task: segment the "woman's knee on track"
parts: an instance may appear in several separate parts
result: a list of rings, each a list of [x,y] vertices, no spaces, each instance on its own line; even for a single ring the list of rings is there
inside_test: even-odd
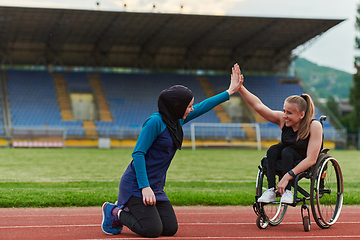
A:
[[[164,227],[163,231],[161,235],[166,236],[171,236],[175,235],[178,230],[178,225],[173,224],[173,225],[164,226]]]
[[[162,224],[158,224],[147,228],[143,228],[141,232],[137,233],[143,237],[152,238],[154,238],[159,237],[162,233],[163,232],[163,228]]]
[[[178,224],[165,224],[165,226],[162,224],[155,224],[147,226],[144,227],[143,225],[143,228],[140,234],[143,237],[153,238],[161,236],[171,236],[175,235],[178,230]]]

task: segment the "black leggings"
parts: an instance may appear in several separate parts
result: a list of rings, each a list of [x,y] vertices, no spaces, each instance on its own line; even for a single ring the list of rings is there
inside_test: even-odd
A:
[[[283,173],[281,177],[285,174],[305,158],[299,154],[295,149],[291,147],[287,147],[282,143],[281,142],[277,144],[270,147],[267,152],[268,167],[267,172],[268,188],[274,187],[275,189],[276,164],[277,160],[282,162],[280,163],[282,172]],[[291,182],[293,181],[289,181],[289,183],[286,188],[286,189],[290,190],[291,188]]]
[[[142,198],[132,196],[126,204],[130,211],[131,212],[122,211],[120,214],[120,223],[126,226],[131,230],[137,234],[143,237],[157,237],[161,235],[164,236],[172,236],[176,233],[178,229],[178,225],[175,213],[171,204],[169,201],[157,201],[155,205],[144,205]]]

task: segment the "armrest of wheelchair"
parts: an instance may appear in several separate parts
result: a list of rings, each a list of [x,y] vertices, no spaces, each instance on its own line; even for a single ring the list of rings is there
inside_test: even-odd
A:
[[[327,154],[327,152],[331,149],[327,148],[323,148],[320,152],[321,153]]]
[[[314,169],[316,164],[315,164],[309,168],[305,171],[307,173],[305,177],[305,178],[309,178],[307,179],[312,178],[313,173],[313,169]]]

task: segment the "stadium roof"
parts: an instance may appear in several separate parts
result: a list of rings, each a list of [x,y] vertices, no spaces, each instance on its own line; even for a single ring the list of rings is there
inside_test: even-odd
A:
[[[184,69],[228,70],[233,63],[238,62],[243,70],[276,72],[286,70],[290,62],[291,51],[300,45],[321,34],[344,20],[277,18],[218,16],[174,14],[119,12],[38,8],[0,7],[0,58],[2,64],[33,65],[96,66],[127,67],[131,68]]]

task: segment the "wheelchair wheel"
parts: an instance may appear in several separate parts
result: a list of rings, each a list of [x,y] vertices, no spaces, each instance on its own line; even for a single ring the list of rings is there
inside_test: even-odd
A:
[[[311,231],[310,230],[310,217],[308,216],[304,216],[303,219],[303,224],[305,232]]]
[[[311,191],[310,193],[311,207],[314,219],[320,228],[328,228],[336,222],[340,214],[343,202],[343,180],[341,170],[339,165],[337,161],[331,156],[327,154],[321,154],[314,169],[313,176],[311,182]]]
[[[269,222],[269,218],[268,220],[267,217],[262,215],[259,215],[256,220],[256,224],[259,229],[264,229],[268,226]]]
[[[280,201],[276,201],[271,203],[261,204],[260,205],[263,211],[267,217],[268,219],[268,224],[271,226],[275,226],[281,223],[285,215],[288,205],[284,204],[281,204]],[[267,181],[265,176],[266,176],[263,171],[259,170],[257,177],[256,190],[256,195],[259,197],[268,189],[263,186],[267,186]]]

